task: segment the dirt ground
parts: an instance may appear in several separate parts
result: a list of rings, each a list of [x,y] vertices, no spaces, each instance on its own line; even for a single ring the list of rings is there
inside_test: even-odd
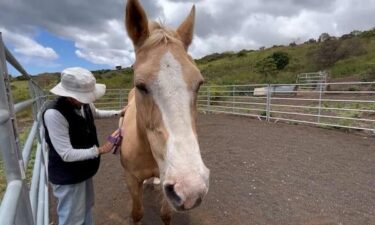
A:
[[[224,115],[199,115],[199,140],[203,159],[211,172],[209,192],[200,207],[186,213],[175,213],[172,218],[172,224],[179,225],[370,225],[375,224],[375,138],[302,125],[274,124],[243,117]],[[124,225],[129,224],[130,201],[129,194],[123,180],[123,173],[118,157],[108,154],[103,157],[100,170],[95,177],[96,205],[94,211],[94,217],[96,225]],[[142,221],[142,225],[160,225],[159,210],[160,192],[156,189],[145,187],[144,196],[145,215]],[[101,140],[116,127],[117,121],[113,120],[96,121]],[[52,222],[56,219],[53,202],[51,208]]]

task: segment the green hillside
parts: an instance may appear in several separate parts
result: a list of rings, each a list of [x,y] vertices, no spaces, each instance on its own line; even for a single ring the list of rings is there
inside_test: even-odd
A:
[[[321,70],[327,70],[332,80],[349,77],[353,80],[373,81],[375,77],[375,29],[363,32],[353,32],[339,38],[329,37],[325,37],[327,40],[311,40],[299,45],[293,43],[288,46],[275,46],[270,48],[253,51],[249,50],[243,50],[239,52],[216,53],[204,57],[196,61],[203,75],[209,84],[236,84],[259,83],[294,83],[296,79],[297,74],[305,72],[313,72]],[[275,60],[271,57],[275,53],[284,53],[290,62],[284,68],[280,69],[275,68]]]

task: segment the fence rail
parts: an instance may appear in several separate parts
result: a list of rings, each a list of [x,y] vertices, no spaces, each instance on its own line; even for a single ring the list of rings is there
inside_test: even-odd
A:
[[[314,82],[312,83],[290,84],[262,84],[244,85],[206,86],[202,87],[198,97],[198,106],[199,110],[207,112],[252,116],[269,121],[286,121],[296,123],[312,124],[322,126],[370,131],[375,132],[375,82],[360,82],[338,83]]]
[[[45,135],[39,133],[39,126],[41,125],[40,112],[46,99],[46,95],[42,89],[23,68],[20,64],[3,43],[1,32],[0,35],[0,149],[4,166],[7,185],[5,193],[0,206],[0,224],[3,225],[49,225],[48,194],[48,181],[46,173],[47,157],[46,145],[43,136]],[[7,66],[7,62],[22,74],[28,81],[30,93],[30,99],[25,101],[14,104],[10,86],[10,81]],[[22,150],[20,144],[16,114],[32,106],[34,122]],[[27,171],[29,159],[31,154],[35,154],[36,159],[32,165],[33,169],[32,178],[27,177]],[[35,140],[38,143],[36,148],[33,144]],[[28,183],[31,179],[31,184]]]
[[[117,110],[122,108],[127,104],[128,94],[129,93],[131,89],[107,89],[107,90],[104,96],[96,101],[94,105],[98,108],[105,109],[112,109]]]

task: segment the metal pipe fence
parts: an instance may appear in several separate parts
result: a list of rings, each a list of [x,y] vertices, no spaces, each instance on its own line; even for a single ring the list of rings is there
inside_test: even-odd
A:
[[[128,95],[131,89],[107,89],[105,95],[99,99],[95,101],[95,105],[97,108],[104,109],[115,110],[122,109],[127,103]]]
[[[314,82],[312,83],[286,84],[264,84],[242,85],[203,86],[198,96],[198,107],[200,111],[216,113],[223,113],[257,117],[257,118],[275,122],[280,121],[295,123],[313,124],[323,127],[330,127],[361,130],[375,132],[375,82],[342,82],[338,83]]]
[[[48,180],[46,172],[47,158],[47,154],[45,142],[43,136],[38,131],[41,124],[40,112],[46,100],[46,95],[42,89],[23,68],[17,60],[6,47],[3,42],[1,32],[0,35],[0,150],[2,157],[1,159],[4,166],[7,185],[5,193],[0,206],[0,224],[3,225],[49,225],[48,198]],[[14,104],[10,83],[10,79],[7,68],[7,62],[22,74],[28,81],[30,93],[30,99],[16,104]],[[21,147],[17,123],[17,118],[16,114],[32,106],[34,122],[23,147]],[[30,155],[36,153],[33,166],[32,178],[27,177],[27,171]],[[37,147],[32,143],[38,142]],[[31,184],[28,183],[31,179]]]
[[[311,124],[323,127],[330,127],[361,130],[375,132],[375,82],[357,82],[317,83],[313,83],[291,84],[266,84],[202,86],[197,98],[197,103],[199,111],[215,113],[221,113],[256,117],[258,119],[276,122],[281,121],[296,123]],[[131,89],[108,89],[105,95],[94,104],[99,108],[110,109],[118,109],[124,107],[127,103],[127,95]],[[314,88],[306,90],[305,86]]]

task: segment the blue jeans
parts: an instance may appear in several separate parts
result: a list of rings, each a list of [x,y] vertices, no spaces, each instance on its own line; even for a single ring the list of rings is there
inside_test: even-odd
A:
[[[53,192],[54,195],[58,200],[57,212],[58,216],[58,225],[93,225],[92,210],[94,203],[94,191],[92,178],[87,180],[77,184],[67,185],[58,185],[52,184]]]

